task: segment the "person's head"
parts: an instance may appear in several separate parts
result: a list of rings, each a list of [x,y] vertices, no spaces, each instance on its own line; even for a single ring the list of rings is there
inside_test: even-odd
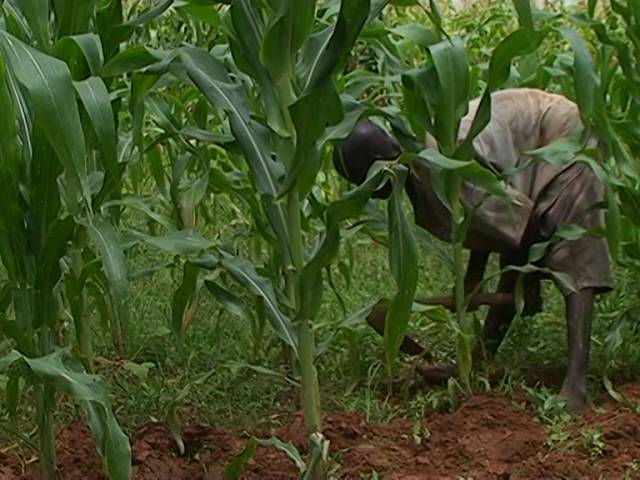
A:
[[[334,150],[333,159],[334,166],[340,175],[351,183],[359,185],[363,183],[370,168],[377,160],[394,160],[400,156],[402,152],[400,144],[380,127],[369,121],[362,121],[357,123],[349,136]],[[378,197],[386,197],[390,193],[389,186],[385,185],[373,196]]]

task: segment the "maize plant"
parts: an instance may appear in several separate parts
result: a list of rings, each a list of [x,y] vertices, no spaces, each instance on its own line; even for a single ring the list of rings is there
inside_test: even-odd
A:
[[[322,433],[320,386],[315,364],[335,333],[318,349],[316,334],[327,274],[336,263],[344,224],[350,221],[389,247],[389,266],[396,292],[387,309],[384,336],[384,359],[391,372],[411,316],[419,276],[418,241],[439,253],[454,275],[456,351],[461,383],[469,392],[474,325],[465,308],[463,245],[470,218],[459,197],[463,182],[470,182],[496,196],[508,198],[505,182],[473,159],[472,143],[491,118],[491,93],[508,85],[554,89],[577,101],[585,129],[599,132],[609,149],[596,153],[570,141],[528,153],[542,161],[563,162],[575,158],[588,164],[606,185],[607,229],[603,231],[616,258],[640,260],[638,230],[640,219],[639,173],[635,154],[640,148],[640,2],[613,0],[606,6],[590,0],[582,7],[552,15],[532,8],[528,0],[489,5],[476,15],[443,19],[435,1],[399,0],[163,0],[148,3],[105,0],[6,0],[0,2],[0,190],[4,207],[0,214],[0,259],[4,267],[0,295],[1,373],[8,375],[6,407],[14,421],[20,395],[34,395],[43,478],[56,478],[53,417],[58,393],[72,396],[86,415],[109,478],[126,480],[132,475],[129,441],[115,419],[105,385],[94,375],[93,310],[106,320],[117,357],[126,356],[129,286],[131,278],[174,266],[180,279],[170,301],[170,327],[183,336],[195,322],[203,293],[209,291],[219,306],[250,322],[254,358],[259,361],[266,323],[271,325],[298,377],[309,443],[308,478],[325,476],[328,442]],[[376,115],[386,119],[407,152],[396,161],[374,163],[362,185],[336,198],[323,169],[335,143],[347,137],[359,119]],[[410,163],[425,164],[434,174],[434,189],[452,216],[452,259],[408,221],[403,193]],[[127,249],[141,241],[172,257],[145,272],[130,273],[125,262]],[[431,24],[420,20],[389,27],[379,16],[388,3],[398,7],[416,5]],[[471,96],[482,98],[467,138],[457,140],[458,130]],[[393,187],[385,217],[369,197],[387,181]],[[126,228],[131,212],[143,213],[149,228]],[[173,433],[177,436],[176,404],[190,393],[187,387],[171,403]],[[235,218],[231,225],[221,225],[216,214],[220,208]],[[154,20],[165,12],[168,28],[155,29]],[[503,38],[493,50],[484,45],[486,36]],[[211,239],[200,233],[204,223],[215,226]],[[437,148],[424,148],[427,134],[437,140]],[[517,268],[525,274],[538,268],[531,264]]]
[[[372,6],[368,0],[346,0],[318,6],[315,1],[304,2],[282,1],[272,5],[261,2],[238,1],[221,10],[220,17],[228,43],[209,50],[186,46],[166,55],[164,70],[181,79],[186,78],[200,90],[217,112],[224,112],[235,143],[228,145],[210,137],[201,139],[229,149],[235,160],[239,151],[247,166],[229,165],[237,170],[248,169],[252,194],[240,191],[227,181],[217,187],[242,199],[250,208],[259,232],[270,247],[271,267],[259,269],[247,259],[225,249],[215,248],[215,254],[202,254],[201,250],[214,247],[211,243],[194,241],[189,249],[174,253],[188,254],[182,285],[174,298],[174,326],[182,325],[196,301],[194,295],[204,283],[219,300],[232,301],[233,295],[214,280],[216,272],[223,271],[244,286],[255,297],[281,339],[295,357],[302,381],[302,397],[312,458],[307,471],[316,476],[321,475],[327,443],[321,433],[319,386],[314,364],[316,355],[313,327],[322,299],[323,271],[337,255],[341,222],[359,215],[371,194],[385,178],[391,178],[401,191],[406,170],[401,164],[387,170],[380,165],[365,184],[336,201],[328,204],[321,203],[314,185],[322,164],[323,153],[329,142],[345,136],[358,117],[344,114],[346,98],[340,98],[336,88],[336,77],[346,65],[349,51],[366,22],[384,7],[383,1]],[[407,315],[415,288],[415,270],[406,269],[414,261],[392,251],[399,281],[407,284],[398,290],[396,317]],[[401,193],[396,193],[389,214],[398,236],[407,237],[407,222],[401,204]],[[193,153],[212,169],[211,158],[206,149]],[[144,68],[157,69],[159,64],[148,60]],[[203,116],[199,128],[204,129],[207,116]]]
[[[73,397],[85,410],[111,478],[129,478],[130,458],[128,440],[115,421],[104,386],[97,378],[87,374],[67,359],[61,335],[60,298],[58,294],[63,281],[62,268],[78,230],[88,230],[102,251],[105,268],[118,275],[123,264],[115,263],[123,257],[111,223],[104,217],[93,214],[92,200],[99,191],[99,171],[90,162],[70,71],[62,61],[37,51],[6,32],[0,32],[3,54],[1,66],[2,82],[2,173],[6,188],[4,192],[7,207],[2,215],[2,260],[7,273],[6,289],[10,292],[12,309],[3,317],[2,332],[14,342],[15,349],[2,361],[4,369],[10,369],[14,400],[18,397],[19,376],[25,376],[35,387],[43,478],[56,479],[53,434],[53,415],[55,408],[55,392],[59,390]],[[108,102],[87,105],[100,113],[111,112]]]
[[[338,221],[362,208],[366,198],[361,192],[326,210],[327,228],[321,244],[314,250],[306,249],[303,233],[305,199],[309,196],[320,166],[321,138],[329,126],[337,124],[343,119],[343,107],[335,87],[334,76],[344,65],[348,53],[370,12],[370,1],[343,1],[337,17],[327,27],[316,22],[316,1],[295,2],[283,0],[272,5],[259,2],[240,1],[232,4],[224,19],[234,64],[259,97],[252,105],[245,87],[233,78],[224,62],[209,51],[188,47],[179,50],[180,61],[190,79],[202,92],[212,105],[227,113],[231,130],[238,143],[251,172],[252,181],[268,220],[275,254],[279,260],[279,276],[267,283],[258,279],[253,266],[223,253],[221,260],[223,266],[254,293],[262,296],[281,337],[294,353],[299,363],[305,418],[313,457],[318,460],[308,467],[315,477],[322,475],[325,441],[321,432],[319,386],[314,364],[315,346],[312,325],[321,297],[322,269],[335,255],[339,238]],[[288,305],[280,305],[271,286],[281,288]],[[375,180],[364,188],[378,187]]]
[[[86,414],[108,477],[128,480],[131,475],[131,455],[128,439],[115,419],[104,383],[91,373],[93,369],[92,331],[84,292],[92,289],[104,316],[110,319],[116,351],[123,355],[127,306],[128,278],[124,254],[116,228],[120,212],[106,203],[120,197],[125,164],[118,150],[118,126],[107,83],[100,75],[105,61],[117,53],[120,43],[131,35],[136,24],[123,21],[120,1],[40,1],[18,2],[7,0],[1,5],[4,16],[0,32],[0,121],[2,126],[0,154],[5,208],[0,216],[1,259],[7,276],[2,288],[7,300],[0,322],[0,331],[14,349],[0,361],[1,369],[9,373],[8,406],[14,419],[22,377],[33,386],[43,479],[57,479],[53,419],[58,391],[72,397]],[[71,319],[77,337],[75,355],[71,355],[64,324]],[[155,16],[159,10],[147,13]]]

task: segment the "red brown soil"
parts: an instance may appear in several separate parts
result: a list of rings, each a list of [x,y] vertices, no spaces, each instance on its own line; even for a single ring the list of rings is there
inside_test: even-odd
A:
[[[470,478],[475,479],[611,479],[640,478],[640,417],[629,409],[611,400],[599,401],[598,409],[577,417],[568,427],[571,443],[551,450],[545,443],[545,430],[534,418],[532,412],[514,405],[507,397],[476,396],[469,399],[455,412],[434,415],[423,420],[422,441],[417,441],[412,434],[414,424],[404,419],[396,419],[388,423],[366,423],[360,414],[340,413],[324,417],[324,433],[331,442],[335,478],[348,479],[368,478],[374,471],[391,480],[445,479]],[[160,479],[219,479],[232,456],[243,448],[247,438],[209,427],[192,424],[185,427],[183,434],[187,452],[179,457],[168,429],[163,424],[146,424],[132,436],[135,479]],[[81,422],[70,424],[58,433],[57,442],[61,478],[68,480],[100,480],[104,478],[88,432]],[[284,453],[271,448],[259,447],[242,478],[251,479],[297,479],[297,469]],[[0,480],[39,478],[37,465],[9,453],[0,454]],[[285,426],[268,433],[304,449],[304,425],[300,415],[295,415]],[[581,439],[583,430],[600,429],[605,446],[600,455],[590,456]],[[631,402],[640,402],[640,385],[629,385],[621,390]]]

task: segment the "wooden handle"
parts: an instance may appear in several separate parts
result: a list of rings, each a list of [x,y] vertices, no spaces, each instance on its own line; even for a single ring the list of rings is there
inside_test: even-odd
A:
[[[385,323],[386,315],[388,307],[386,303],[381,302],[374,307],[367,318],[367,322],[379,335],[384,335]],[[400,347],[401,351],[409,355],[421,355],[425,349],[409,336],[405,336]]]
[[[510,293],[478,293],[469,299],[468,307],[471,308],[483,305],[506,305],[514,302],[514,296]],[[388,306],[386,301],[380,301],[372,310],[367,318],[367,322],[379,335],[384,335],[386,314]],[[455,298],[451,295],[443,296],[421,297],[414,300],[417,303],[428,305],[440,305],[452,311],[455,311]],[[422,346],[409,336],[404,336],[400,349],[403,352],[410,355],[420,355],[426,351]]]
[[[468,307],[476,307],[482,305],[489,305],[493,306],[502,305],[506,305],[514,303],[514,298],[512,293],[503,293],[500,292],[496,293],[478,293],[469,298]],[[452,311],[455,311],[455,299],[453,295],[420,297],[413,300],[417,303],[425,305],[440,305]]]

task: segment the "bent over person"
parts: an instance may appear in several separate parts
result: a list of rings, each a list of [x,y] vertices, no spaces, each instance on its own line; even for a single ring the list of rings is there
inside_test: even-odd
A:
[[[571,411],[581,409],[587,404],[587,376],[590,348],[590,338],[595,296],[613,288],[608,246],[605,239],[587,234],[578,239],[556,239],[553,234],[563,226],[578,225],[588,230],[603,227],[603,213],[600,207],[605,189],[585,162],[559,165],[533,160],[523,153],[542,147],[571,134],[581,127],[579,111],[576,105],[565,97],[535,89],[515,88],[492,93],[492,110],[490,122],[474,140],[473,145],[476,160],[496,173],[505,175],[512,202],[488,194],[480,187],[464,181],[460,200],[471,218],[464,246],[471,250],[465,281],[465,292],[470,293],[482,280],[489,253],[499,253],[501,267],[526,264],[530,246],[535,243],[552,240],[538,266],[568,275],[574,280],[574,289],[556,281],[565,301],[568,347],[568,367],[560,394]],[[361,184],[372,164],[378,160],[395,160],[402,152],[399,143],[374,123],[366,121],[358,123],[334,154],[334,164],[339,173],[352,183]],[[422,164],[411,164],[405,188],[413,207],[415,222],[442,240],[450,241],[450,213],[433,190],[429,169]],[[490,306],[483,328],[481,347],[474,351],[490,356],[495,354],[516,312],[515,303]],[[525,275],[525,302],[523,314],[530,315],[541,311],[540,274]],[[514,294],[518,272],[506,271],[500,277],[497,292]],[[468,132],[479,104],[479,98],[470,102],[469,113],[462,119],[458,139],[462,141]],[[387,185],[376,192],[373,196],[386,198],[390,192]],[[596,137],[589,139],[591,146],[599,147]],[[426,141],[428,147],[436,147],[430,136]],[[452,376],[456,370],[453,366],[446,371]]]

